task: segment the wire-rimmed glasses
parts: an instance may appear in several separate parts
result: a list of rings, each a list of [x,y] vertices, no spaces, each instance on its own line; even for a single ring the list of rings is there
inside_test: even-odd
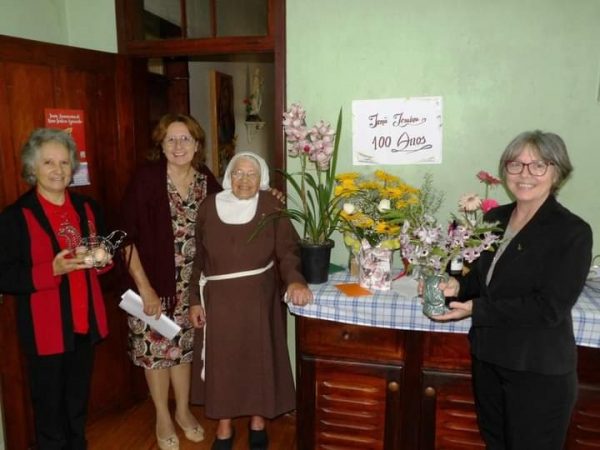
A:
[[[188,147],[192,145],[196,142],[192,136],[184,135],[179,136],[169,136],[164,139],[164,145],[168,147],[173,148],[178,144],[183,147]]]

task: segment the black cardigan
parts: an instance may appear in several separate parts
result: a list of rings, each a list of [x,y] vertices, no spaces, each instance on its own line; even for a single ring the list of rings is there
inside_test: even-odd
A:
[[[484,281],[495,253],[484,252],[471,271],[461,282],[459,297],[463,299],[473,299],[472,326],[469,334],[472,354],[477,358],[509,369],[547,374],[563,374],[575,370],[577,357],[571,314],[571,310],[582,290],[590,267],[592,250],[592,231],[588,224],[565,208],[551,195],[532,218],[512,240],[498,260],[488,287]],[[516,203],[496,207],[487,214],[486,220],[499,221],[505,230]]]

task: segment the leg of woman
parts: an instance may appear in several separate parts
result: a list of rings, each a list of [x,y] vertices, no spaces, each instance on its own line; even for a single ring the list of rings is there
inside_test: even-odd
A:
[[[85,437],[85,430],[94,356],[94,348],[90,341],[90,337],[87,335],[76,334],[74,351],[65,353],[64,357],[65,363],[65,383],[64,387],[65,397],[65,403],[68,427],[67,430],[67,439],[69,443],[67,447],[71,450],[85,450],[87,447],[87,441]]]
[[[189,406],[190,394],[191,372],[191,363],[183,363],[169,368],[170,378],[174,393],[176,404],[175,420],[184,431],[187,439],[196,442],[200,442],[204,437],[204,431],[190,410]]]
[[[219,419],[216,434],[217,439],[226,439],[230,438],[233,434],[232,419]]]
[[[486,444],[488,450],[505,450],[504,411],[504,403],[502,385],[502,380],[496,372],[495,366],[479,360],[473,357],[472,362],[472,381],[475,400],[475,405],[477,413],[477,419],[481,435]]]
[[[156,410],[156,430],[158,437],[165,439],[175,434],[175,430],[170,415],[168,402],[169,398],[169,392],[170,378],[169,369],[146,369],[145,374],[150,393]]]
[[[249,434],[248,441],[250,450],[266,450],[268,447],[268,438],[265,421],[264,417],[260,416],[252,416],[249,423]]]
[[[559,450],[563,448],[573,408],[575,404],[577,392],[577,377],[575,372],[563,375],[546,375],[528,372],[502,370],[506,375],[506,426],[507,444],[511,450],[528,450],[532,449]]]
[[[66,421],[64,410],[62,389],[64,384],[63,374],[63,354],[44,356],[28,355],[29,382],[34,415],[37,446],[38,450],[63,450],[67,444],[66,437]]]
[[[258,431],[259,430],[263,430],[265,427],[265,419],[261,416],[252,416],[250,420],[250,429]]]

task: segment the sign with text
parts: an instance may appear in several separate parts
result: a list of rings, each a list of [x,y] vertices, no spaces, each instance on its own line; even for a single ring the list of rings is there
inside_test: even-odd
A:
[[[84,112],[83,110],[69,109],[59,109],[45,108],[45,127],[63,130],[71,135],[76,145],[79,155],[80,165],[77,171],[73,175],[71,186],[81,186],[90,184],[89,174],[86,150]]]
[[[442,162],[442,97],[415,97],[409,98],[370,100],[357,100],[352,102],[353,146],[353,165],[395,165],[418,164],[438,164]]]

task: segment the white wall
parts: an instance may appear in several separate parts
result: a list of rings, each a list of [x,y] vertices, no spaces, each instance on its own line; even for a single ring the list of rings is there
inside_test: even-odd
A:
[[[0,0],[0,34],[62,45],[66,45],[116,53],[117,49],[116,24],[114,0]]]
[[[274,151],[274,112],[273,105],[274,67],[271,63],[213,62],[189,62],[190,83],[190,113],[198,120],[205,130],[207,135],[206,144],[207,166],[212,169],[212,148],[214,139],[211,135],[210,76],[212,69],[232,76],[234,85],[234,113],[236,121],[236,152],[245,151],[252,151],[262,156],[269,162]],[[265,123],[264,128],[251,137],[250,142],[245,124],[245,105],[243,101],[248,95],[247,78],[257,66],[261,69],[264,79],[263,99],[260,114]]]
[[[64,0],[66,6],[65,10],[68,35],[68,45],[72,46],[104,51],[113,53],[117,53],[116,21],[114,0]]]
[[[68,33],[66,24],[65,5],[65,0],[48,0],[44,1],[34,0],[0,0],[0,34],[58,44],[66,44],[68,40]]]

